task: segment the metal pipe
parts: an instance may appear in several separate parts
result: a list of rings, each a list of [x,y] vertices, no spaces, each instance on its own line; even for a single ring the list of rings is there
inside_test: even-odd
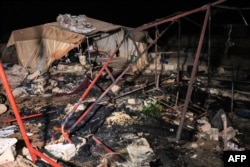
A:
[[[239,12],[245,25],[248,26],[248,24],[241,10],[239,10]]]
[[[42,158],[47,161],[47,162],[53,166],[57,167],[61,167],[62,166],[58,164],[54,161],[37,150],[34,149],[31,144],[27,135],[27,133],[21,117],[17,106],[13,95],[8,81],[2,65],[2,63],[0,60],[0,78],[2,79],[2,83],[4,87],[7,94],[7,96],[11,106],[16,118],[19,128],[25,143],[29,151],[31,158],[34,163],[36,162],[38,158],[37,156],[41,157]]]
[[[106,152],[110,153],[114,153],[114,151],[104,144],[97,138],[94,136],[92,136],[92,138],[98,145],[102,146],[102,147]],[[116,155],[114,154],[113,154],[112,156],[116,159],[120,158]]]
[[[179,19],[178,22],[178,50],[177,65],[177,74],[176,81],[179,88],[180,74],[180,66],[179,68],[180,64],[180,51],[181,45],[180,47],[181,43],[180,45],[181,37],[181,23]],[[179,90],[178,88],[176,95],[175,107],[176,109],[178,105],[179,95]]]
[[[210,74],[211,76],[210,71],[211,71],[210,68],[211,52],[211,12],[209,16],[208,31],[208,49],[207,64],[208,73],[207,84],[207,93],[210,86],[210,76],[211,78]]]
[[[159,81],[160,71],[158,74],[157,67],[158,61],[158,57],[161,57],[161,54],[156,53],[158,52],[157,43],[157,42],[156,40],[155,47],[155,85],[157,90],[159,90]],[[155,37],[157,40],[159,33],[159,31],[156,25]]]
[[[20,131],[23,137],[25,143],[28,149],[31,154],[32,161],[34,162],[38,159],[37,158],[34,154],[31,153],[33,152],[31,148],[32,148],[31,143],[30,145],[29,139],[26,132],[25,127],[21,119],[21,117],[18,109],[13,95],[10,87],[2,65],[2,63],[0,63],[0,76],[2,80],[3,85],[7,94],[7,96],[12,107],[12,109],[14,113],[17,120],[18,126],[19,124]]]
[[[65,126],[69,119],[72,115],[77,109],[81,102],[86,97],[93,86],[100,76],[102,72],[108,65],[122,44],[128,37],[131,32],[139,30],[143,30],[162,24],[168,22],[175,21],[175,20],[188,15],[198,12],[207,8],[207,5],[202,7],[186,12],[170,18],[154,23],[147,24],[143,26],[134,29],[128,32],[123,39],[116,48],[106,61],[89,86],[82,95],[80,99],[74,105],[72,110],[70,111],[68,116],[66,117],[61,126],[61,131],[64,138],[69,142],[72,142],[69,138],[69,134],[76,125],[78,123],[81,121],[94,106],[96,104],[100,101],[107,92],[111,89],[113,85],[117,83],[122,77],[131,67],[131,65],[135,63],[145,52],[147,50],[158,40],[167,29],[166,29],[159,35],[157,39],[155,39],[153,43],[148,46],[136,59],[135,62],[130,63],[125,69],[117,78],[99,97],[86,111],[74,124],[66,133],[65,128]],[[223,2],[226,0],[220,0],[212,4],[212,6]]]
[[[235,79],[234,75],[234,71],[235,73],[234,68],[234,61],[232,61],[232,76],[231,80],[232,78],[231,85],[232,83],[231,88],[231,112],[233,112],[233,111],[234,105],[233,107],[234,99],[234,79],[235,81],[234,77]]]
[[[210,4],[207,4],[201,7],[188,11],[182,13],[172,17],[155,22],[156,21],[146,24],[144,24],[144,25],[137,28],[135,29],[138,30],[143,30],[151,28],[165,23],[174,21],[186,16],[199,12],[205,10],[209,7],[211,6],[215,6],[222,3],[226,1],[227,0],[219,0]]]
[[[224,112],[221,116],[221,117],[223,124],[223,129],[224,133],[223,131],[224,139],[223,137],[224,149],[226,152],[227,148],[227,118],[225,113]]]
[[[143,89],[153,85],[156,83],[154,82],[152,82],[148,84],[139,88],[137,88],[127,92],[123,92],[125,93],[119,95],[113,98],[115,99],[125,96],[129,94],[131,94],[135,92]],[[171,77],[169,77],[167,78],[162,79],[159,81],[163,81],[167,79],[171,79]]]
[[[45,113],[41,113],[33,114],[21,117],[22,120],[32,118],[38,117],[42,116],[46,114],[54,113],[56,111],[52,111],[50,112],[43,114]],[[9,123],[14,122],[18,120],[16,119],[10,119],[5,121],[6,124],[11,124]]]
[[[111,61],[114,56],[125,40],[129,35],[130,32],[128,32],[123,39],[115,49],[110,55],[109,57],[104,64],[100,70],[95,76],[95,77],[92,81],[88,87],[84,92],[80,98],[74,105],[72,109],[69,113],[69,115],[64,118],[64,122],[63,120],[61,127],[61,131],[63,136],[67,141],[71,143],[72,142],[69,138],[69,135],[70,131],[66,132],[65,131],[65,126],[69,119],[77,109],[79,105],[80,105],[82,100],[84,100],[94,85],[102,74],[102,72],[106,69],[108,65]],[[85,117],[85,113],[83,117],[83,115],[79,118]],[[94,104],[96,104],[95,102]]]
[[[111,56],[115,54],[118,49],[121,45],[124,40],[128,37],[129,33],[125,36],[123,40],[116,49],[103,66],[102,68],[91,83],[89,87],[87,89],[89,90],[85,90],[84,94],[82,96],[75,105],[74,105],[72,110],[68,116],[62,124],[61,129],[63,136],[69,143],[73,143],[72,142],[69,137],[69,135],[76,126],[81,121],[85,118],[88,113],[92,110],[95,105],[101,101],[101,100],[107,93],[112,87],[114,85],[119,81],[122,77],[131,67],[131,65],[135,63],[145,52],[147,50],[166,32],[169,27],[166,28],[166,29],[161,32],[157,39],[154,40],[141,54],[136,57],[135,62],[131,62],[125,69],[116,79],[99,97],[94,103],[87,108],[83,115],[81,115],[73,125],[65,132],[65,125],[68,121],[69,119],[80,104],[82,99],[86,97],[88,93],[92,87],[90,87],[92,83],[96,82],[96,81],[99,77],[98,75],[105,69],[105,65],[107,66],[109,62],[107,61],[110,60],[111,62]],[[173,22],[172,23],[173,25]]]
[[[114,78],[108,67],[105,68],[105,69],[108,74],[113,82],[114,82],[115,79]]]
[[[190,81],[189,83],[187,92],[183,109],[181,117],[181,120],[178,129],[176,137],[176,140],[179,141],[180,139],[181,134],[185,117],[186,113],[190,100],[192,94],[193,84],[194,83],[197,70],[199,58],[201,51],[202,46],[205,34],[208,20],[210,11],[210,6],[208,6],[207,9],[204,22],[203,25],[197,50],[195,57],[195,58],[192,70]]]

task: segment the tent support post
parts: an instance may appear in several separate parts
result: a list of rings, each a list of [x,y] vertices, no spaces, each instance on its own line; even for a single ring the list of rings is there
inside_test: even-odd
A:
[[[123,43],[129,36],[131,32],[131,31],[127,33],[122,40],[111,54],[102,67],[86,90],[84,92],[80,98],[74,105],[72,109],[69,113],[70,114],[66,115],[62,123],[61,127],[61,131],[64,138],[66,140],[71,143],[72,142],[69,137],[72,131],[80,121],[82,121],[86,116],[93,108],[107,93],[112,87],[115,84],[119,81],[126,72],[130,69],[132,64],[136,63],[137,61],[145,52],[147,50],[159,39],[166,30],[161,33],[161,34],[157,36],[153,43],[148,46],[141,54],[136,57],[135,61],[130,63],[124,70],[115,80],[97,99],[92,105],[87,108],[83,115],[81,115],[75,123],[67,130],[65,130],[65,126],[69,119],[77,109],[78,107],[81,103],[86,97],[94,85],[97,80],[98,80],[102,73],[107,67],[116,53]],[[208,5],[203,6],[190,11],[184,12],[175,16],[158,21],[147,24],[144,24],[143,26],[133,29],[132,31],[145,30],[149,28],[154,27],[161,24],[169,22],[174,22],[174,21],[191,14],[199,12],[207,9],[207,13],[210,11],[210,6],[214,6],[223,2],[227,0],[219,0],[215,2]],[[197,60],[193,63],[197,66],[198,62],[199,53],[200,55],[201,44],[203,40],[204,32],[203,32],[202,32],[200,43],[197,50],[196,57]],[[185,106],[185,111],[187,108],[191,93],[192,93],[192,86],[190,82],[189,91],[187,92],[188,96],[186,97]],[[182,125],[180,125],[178,130],[176,139],[179,140],[182,129]],[[193,67],[193,73],[192,71],[193,79],[196,72],[196,68]],[[206,15],[204,24],[205,26],[207,22],[207,14]],[[182,115],[182,119],[184,119],[185,115],[186,112],[183,112]],[[205,30],[206,28],[207,27],[203,26],[203,31]]]
[[[23,138],[26,145],[29,151],[31,158],[34,164],[38,160],[38,156],[39,157],[43,159],[53,166],[56,167],[61,167],[61,165],[60,165],[51,159],[40,152],[34,148],[32,146],[27,135],[27,133],[21,117],[17,106],[13,95],[8,81],[5,73],[3,67],[1,60],[0,63],[0,78],[2,79],[2,83],[4,87],[7,94],[7,96],[11,106],[14,113]]]
[[[181,121],[178,128],[176,137],[176,141],[179,141],[180,139],[181,134],[184,121],[186,113],[190,100],[192,93],[193,87],[193,83],[194,83],[197,71],[199,60],[200,55],[204,38],[206,30],[208,19],[208,18],[210,11],[210,7],[207,8],[207,9],[205,18],[201,33],[199,42],[198,47],[197,49],[195,58],[194,63],[192,70],[190,81],[189,83],[187,92],[184,105],[182,112],[181,119]]]

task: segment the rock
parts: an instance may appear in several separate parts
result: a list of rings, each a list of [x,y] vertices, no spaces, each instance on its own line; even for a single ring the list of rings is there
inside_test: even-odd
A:
[[[4,104],[0,104],[0,115],[4,113],[8,110],[7,106]]]
[[[219,132],[218,128],[211,128],[209,135],[210,135],[210,140],[213,140],[218,141],[219,139]]]
[[[36,71],[33,73],[27,76],[27,80],[31,80],[36,79],[39,75],[40,77],[41,72],[37,70],[38,71]]]
[[[46,144],[45,149],[49,152],[54,156],[59,159],[61,158],[66,161],[69,161],[76,153],[76,149],[75,145],[70,143],[71,144],[67,144],[59,143],[57,144],[47,145]]]
[[[79,58],[80,65],[81,64],[85,66],[87,64],[86,57],[85,55],[80,55]]]
[[[20,87],[16,88],[12,91],[12,93],[14,97],[19,97],[24,95],[28,95],[28,93],[24,88]]]
[[[18,155],[16,159],[17,162],[20,167],[37,167],[37,165],[33,164],[32,161],[29,160],[20,155]]]
[[[116,94],[120,91],[121,87],[117,85],[113,85],[111,89],[111,91],[115,94]]]
[[[14,146],[9,147],[5,152],[3,152],[0,156],[0,164],[3,164],[9,162],[15,161],[16,151]]]
[[[202,125],[200,125],[198,126],[198,130],[201,132],[209,132],[211,129],[211,124],[210,123],[206,123]]]
[[[135,105],[136,104],[136,100],[133,98],[129,98],[131,99],[128,99],[127,103],[131,105]]]
[[[22,150],[22,155],[25,156],[29,155],[29,149],[28,151],[27,147],[23,147]]]

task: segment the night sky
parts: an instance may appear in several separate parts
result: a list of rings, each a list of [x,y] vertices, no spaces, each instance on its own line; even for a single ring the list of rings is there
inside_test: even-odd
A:
[[[210,2],[213,2],[217,0],[165,0],[165,2],[162,0],[143,1],[119,0],[87,0],[67,0],[52,1],[38,0],[1,0],[1,19],[0,38],[1,42],[6,42],[10,35],[11,31],[18,29],[42,24],[56,21],[56,17],[60,14],[83,15],[108,22],[109,22],[130,27],[137,27],[155,20],[169,16],[177,12],[186,11],[199,7]],[[228,0],[222,4],[240,7],[250,7],[248,0]]]

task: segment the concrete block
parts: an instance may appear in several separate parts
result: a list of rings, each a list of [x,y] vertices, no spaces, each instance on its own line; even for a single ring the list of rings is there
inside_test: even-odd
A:
[[[11,147],[7,147],[9,148],[5,150],[0,156],[0,164],[4,164],[5,163],[15,161],[16,152],[15,147],[16,146],[9,146]]]
[[[211,124],[210,123],[206,123],[202,125],[200,125],[198,126],[198,130],[201,132],[209,132],[211,129]]]
[[[116,94],[120,91],[121,87],[117,85],[113,85],[111,89],[111,91],[115,94]]]
[[[175,64],[164,64],[164,70],[168,70],[173,71],[177,69],[177,65]]]
[[[133,98],[131,98],[127,100],[127,103],[131,105],[135,105],[136,104],[136,100]]]
[[[19,87],[15,88],[12,92],[12,93],[14,97],[18,97],[28,95],[28,92],[22,87]]]
[[[79,60],[80,64],[84,65],[85,66],[87,64],[86,57],[85,55],[79,55]]]
[[[57,143],[59,144],[54,144],[45,146],[45,149],[49,152],[55,157],[52,158],[59,158],[57,159],[61,158],[66,161],[69,161],[74,155],[75,157],[76,152],[76,148],[74,144],[68,143],[70,144]]]
[[[4,153],[4,152],[12,146],[16,144],[17,143],[17,139],[15,138],[0,138],[0,154]]]

